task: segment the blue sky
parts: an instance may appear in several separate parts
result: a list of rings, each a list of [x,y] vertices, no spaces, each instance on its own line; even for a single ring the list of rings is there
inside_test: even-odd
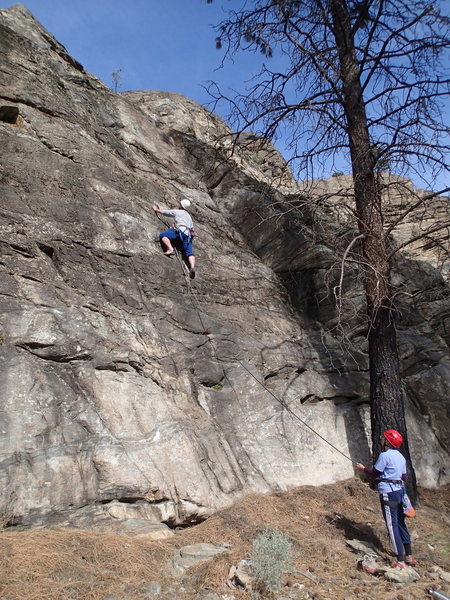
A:
[[[107,85],[114,88],[112,73],[120,69],[121,85],[119,91],[146,89],[177,92],[203,105],[211,104],[211,98],[204,88],[210,81],[220,82],[221,89],[226,92],[232,89],[242,91],[250,77],[259,70],[263,62],[262,54],[241,53],[235,63],[228,61],[222,66],[223,51],[215,48],[216,34],[213,27],[226,17],[225,7],[241,7],[241,0],[215,0],[211,5],[204,0],[22,0],[22,4],[26,6],[40,23],[50,32],[87,71],[97,76]],[[227,114],[219,108],[215,112],[225,119]],[[271,65],[277,64],[278,56],[271,60]],[[14,3],[7,3],[7,8]],[[282,141],[278,146],[282,149]]]
[[[106,84],[112,87],[112,72],[121,68],[122,90],[152,89],[178,92],[202,104],[211,101],[202,87],[208,80],[219,79],[227,88],[243,82],[247,73],[255,69],[255,56],[241,55],[238,65],[229,64],[218,72],[222,55],[215,47],[215,33],[211,25],[218,23],[225,15],[222,0],[209,4],[202,0],[24,0],[23,3],[54,37],[67,48],[68,52],[83,65],[86,70],[96,75]]]
[[[219,23],[226,15],[225,9],[242,7],[243,0],[215,0],[211,5],[204,0],[22,0],[22,2],[54,37],[67,48],[69,54],[81,63],[85,69],[100,78],[106,85],[113,87],[112,72],[121,69],[121,91],[147,89],[178,92],[204,105],[212,101],[203,87],[210,79],[218,82],[225,93],[232,89],[243,91],[245,84],[259,69],[264,59],[260,54],[240,53],[235,63],[228,62],[221,68],[222,51],[216,50],[213,25]],[[349,168],[344,162],[335,166],[331,165],[328,177],[337,168],[349,173]],[[272,69],[280,59],[276,56],[269,61]],[[14,3],[0,0],[0,6],[9,7]],[[283,140],[276,144],[283,153]],[[445,0],[445,5],[450,7],[450,0]],[[423,182],[413,182],[420,187]],[[225,119],[225,114],[217,113]]]

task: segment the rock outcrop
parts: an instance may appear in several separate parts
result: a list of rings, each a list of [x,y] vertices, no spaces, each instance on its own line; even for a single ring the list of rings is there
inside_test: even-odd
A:
[[[368,388],[363,317],[349,319],[352,353],[333,332],[337,311],[326,293],[326,273],[336,254],[326,235],[317,238],[306,213],[281,210],[282,200],[305,197],[274,149],[266,156],[253,137],[240,138],[231,159],[223,160],[232,143],[227,126],[216,116],[188,99],[173,93],[147,91],[116,94],[83,68],[20,4],[0,11],[1,291],[0,507],[20,524],[37,526],[53,522],[82,526],[133,521],[140,534],[153,534],[155,522],[173,526],[197,522],[250,491],[265,492],[301,484],[321,484],[353,476],[353,464],[286,411],[284,403],[306,423],[352,459],[368,459]],[[417,247],[400,254],[395,267],[396,282],[411,296],[401,303],[400,343],[407,400],[410,443],[420,484],[433,487],[448,482],[449,390],[449,288],[437,259]],[[156,236],[165,226],[151,209],[154,202],[173,207],[183,196],[192,200],[199,274],[191,285],[185,280],[180,262],[163,257]],[[349,277],[345,292],[363,311],[363,297],[358,283]],[[336,225],[330,216],[322,222],[330,233]]]

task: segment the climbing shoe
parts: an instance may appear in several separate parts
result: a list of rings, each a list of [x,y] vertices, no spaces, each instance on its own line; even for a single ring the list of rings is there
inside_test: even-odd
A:
[[[404,561],[397,561],[399,562],[395,562],[392,566],[392,568],[397,568],[402,569],[406,567],[406,565]]]
[[[418,565],[417,561],[415,560],[413,556],[409,555],[407,555],[405,559],[406,564],[413,567]]]
[[[191,268],[189,272],[189,277],[192,279],[196,278],[195,277],[195,269],[193,268]]]

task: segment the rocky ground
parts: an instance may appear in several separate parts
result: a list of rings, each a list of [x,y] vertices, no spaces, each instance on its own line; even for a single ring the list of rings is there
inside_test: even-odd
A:
[[[281,600],[406,600],[427,598],[430,587],[450,595],[450,518],[450,486],[435,490],[422,489],[420,507],[415,518],[409,521],[420,578],[412,583],[401,584],[389,582],[380,575],[370,575],[356,567],[361,554],[350,547],[345,540],[357,540],[374,547],[380,556],[379,562],[387,565],[392,561],[376,494],[364,483],[355,478],[340,483],[318,487],[306,486],[267,495],[250,495],[195,527],[177,530],[169,540],[151,541],[146,538],[68,529],[46,529],[19,531],[6,527],[0,535],[0,599],[5,600],[143,600],[241,600],[255,597],[255,593],[227,584],[230,568],[249,556],[253,540],[264,528],[277,529],[286,534],[293,545],[292,573],[284,576],[282,588],[273,596]],[[222,553],[187,569],[173,570],[174,558],[184,546],[205,543],[220,547]]]

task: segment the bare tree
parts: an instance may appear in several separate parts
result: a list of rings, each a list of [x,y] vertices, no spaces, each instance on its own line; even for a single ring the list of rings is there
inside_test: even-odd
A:
[[[378,172],[387,166],[400,175],[429,174],[431,180],[448,169],[445,156],[449,149],[449,130],[442,113],[443,100],[449,96],[448,52],[450,45],[449,18],[438,11],[437,2],[426,0],[252,0],[246,2],[241,10],[228,12],[228,18],[217,26],[217,46],[225,49],[225,58],[233,56],[240,50],[260,52],[269,59],[277,52],[284,58],[283,69],[272,70],[268,59],[245,92],[228,98],[213,82],[208,89],[215,100],[229,102],[232,126],[239,132],[250,128],[273,140],[283,131],[287,134],[291,166],[300,179],[312,179],[319,168],[327,163],[333,165],[336,154],[348,156],[353,176],[354,204],[351,208],[359,231],[354,245],[363,269],[368,321],[368,335],[372,440],[374,454],[380,450],[380,435],[385,428],[396,428],[405,435],[404,452],[408,462],[415,496],[415,478],[409,454],[395,325],[394,297],[390,278],[391,260],[397,249],[392,248],[382,209],[383,181]],[[432,195],[419,201],[426,204]]]
[[[111,73],[113,88],[114,92],[118,92],[122,86],[122,77],[121,79],[122,69],[120,68]]]

